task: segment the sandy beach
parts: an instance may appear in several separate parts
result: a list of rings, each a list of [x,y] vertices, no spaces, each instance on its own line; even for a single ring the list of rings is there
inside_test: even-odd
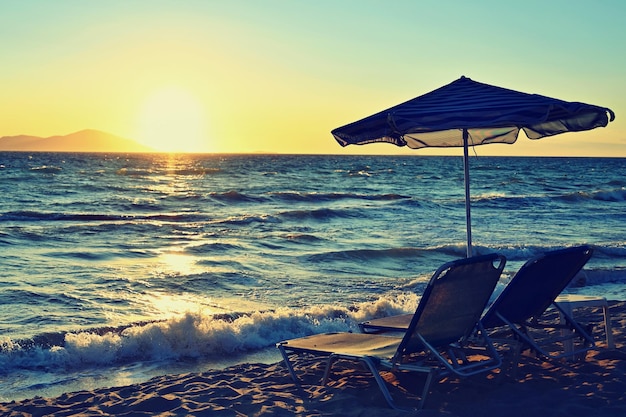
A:
[[[318,385],[323,365],[306,359],[297,363],[297,369],[303,373],[305,382],[300,389],[293,382],[283,364],[242,364],[222,370],[156,377],[144,383],[63,394],[56,398],[37,398],[0,404],[0,413],[4,416],[222,416],[256,416],[261,415],[296,416],[399,416],[408,414],[389,409],[372,379],[362,372],[340,366],[328,387]],[[626,302],[609,302],[616,348],[609,351],[604,338],[601,310],[596,308],[576,310],[576,318],[583,323],[593,323],[598,342],[597,349],[589,352],[585,362],[551,364],[524,356],[515,375],[494,374],[462,380],[449,378],[435,384],[424,408],[414,414],[422,416],[564,416],[609,416],[626,415],[626,351],[625,347]],[[409,406],[411,399],[407,398],[405,404]]]

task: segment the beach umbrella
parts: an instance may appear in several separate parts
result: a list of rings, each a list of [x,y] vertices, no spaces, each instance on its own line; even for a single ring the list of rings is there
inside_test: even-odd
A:
[[[466,77],[462,77],[449,84],[400,104],[344,126],[334,129],[331,133],[341,146],[370,144],[384,142],[416,149],[427,147],[463,147],[465,186],[465,197],[467,240],[467,257],[472,255],[470,188],[468,160],[468,147],[493,143],[514,143],[521,129],[529,139],[537,139],[566,132],[583,131],[605,126],[615,118],[614,112],[608,108],[577,102],[569,102],[534,94],[525,93],[474,81]]]

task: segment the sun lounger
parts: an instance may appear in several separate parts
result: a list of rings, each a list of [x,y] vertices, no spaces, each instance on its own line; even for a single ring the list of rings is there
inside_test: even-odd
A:
[[[505,257],[494,254],[484,256],[462,259],[445,264],[435,272],[428,284],[406,332],[399,336],[357,333],[327,333],[279,342],[277,346],[294,381],[300,383],[291,360],[291,356],[308,355],[327,359],[322,385],[328,382],[334,362],[340,359],[363,363],[372,374],[389,405],[394,408],[398,408],[380,372],[387,370],[394,373],[407,372],[418,372],[427,375],[416,409],[422,407],[429,391],[431,382],[443,376],[451,374],[464,377],[496,369],[501,365],[501,359],[479,324],[479,319],[492,293],[504,267]],[[482,339],[477,342],[476,335]]]
[[[522,342],[522,348],[529,349],[544,359],[574,358],[594,347],[595,343],[589,333],[555,302],[556,297],[563,291],[591,257],[592,249],[587,245],[546,252],[531,259],[523,265],[487,312],[481,321],[485,329],[494,329],[506,326],[513,332],[514,338]],[[363,333],[404,332],[408,328],[412,314],[404,314],[370,320],[359,324]],[[560,323],[542,320],[542,316],[551,305],[560,312]],[[576,346],[572,347],[575,340],[579,342]],[[546,332],[552,330],[550,337]]]
[[[513,333],[514,338],[520,341],[525,349],[529,349],[544,359],[551,360],[563,358],[572,359],[586,352],[595,346],[595,342],[586,330],[555,302],[556,299],[583,267],[591,257],[593,252],[591,247],[585,245],[547,252],[530,260],[523,265],[484,315],[481,321],[485,329],[492,329],[506,327]],[[546,320],[546,313],[550,306],[555,308],[561,316],[561,320]],[[571,342],[578,342],[572,349]],[[571,344],[565,350],[565,343]]]

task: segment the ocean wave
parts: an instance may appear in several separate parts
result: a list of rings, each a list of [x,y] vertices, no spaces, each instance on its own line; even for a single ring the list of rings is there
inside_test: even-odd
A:
[[[34,167],[30,168],[30,171],[34,172],[47,173],[53,173],[51,174],[57,173],[62,171],[62,168],[57,166],[41,165],[43,166]]]
[[[87,213],[71,213],[45,212],[27,210],[23,211],[11,211],[0,214],[0,222],[5,221],[10,221],[14,222],[21,221],[57,221],[106,222],[133,221],[165,221],[172,222],[205,221],[209,220],[206,215],[199,213],[169,213],[149,215],[133,214],[109,214]]]
[[[626,201],[626,188],[622,187],[622,188],[611,190],[603,191],[599,191],[592,193],[592,198],[596,200],[612,202],[619,202]]]
[[[217,224],[238,225],[249,225],[255,223],[279,223],[281,220],[274,216],[265,214],[251,215],[244,214],[242,215],[233,216],[223,219],[216,220],[213,222]]]
[[[467,252],[465,244],[461,243],[452,243],[454,244],[437,245],[426,247],[404,247],[373,249],[353,249],[337,251],[331,251],[307,255],[307,260],[313,263],[342,262],[346,261],[356,263],[395,261],[414,261],[420,259],[426,263],[438,266],[443,263],[451,260],[465,257]],[[479,255],[493,253],[494,249],[487,247],[474,246],[473,251],[474,255]],[[410,275],[410,270],[406,272]]]
[[[477,245],[473,247],[475,253],[480,254],[492,252],[497,252],[505,255],[508,261],[525,261],[546,252],[565,248],[569,246],[574,246],[585,243],[584,242],[568,245],[505,245],[483,246]],[[626,246],[617,246],[612,244],[609,246],[599,244],[589,245],[593,248],[594,252],[591,260],[600,259],[604,261],[613,259],[617,260],[626,258]]]
[[[209,197],[220,202],[233,203],[259,203],[268,202],[273,200],[285,203],[291,203],[295,202],[306,203],[325,203],[346,200],[381,201],[409,200],[413,197],[400,194],[389,193],[387,194],[372,194],[374,195],[351,193],[329,193],[307,192],[292,192],[288,191],[282,192],[269,192],[265,195],[252,195],[232,190],[225,192],[215,192],[209,193]]]
[[[515,208],[528,207],[540,205],[547,203],[553,198],[546,195],[512,195],[501,192],[492,192],[494,191],[470,196],[472,204],[479,205],[483,207],[492,207],[506,210],[508,207]]]
[[[289,240],[300,243],[312,243],[321,242],[326,240],[311,234],[301,233],[290,233],[285,236],[285,238]]]
[[[104,214],[71,213],[44,212],[27,210],[25,211],[12,211],[0,214],[0,221],[77,221],[109,221],[118,220],[122,218],[126,218],[129,216],[119,216]]]
[[[625,187],[626,185],[626,180],[622,179],[613,179],[608,182],[608,185],[614,186]]]
[[[608,283],[617,283],[624,284],[626,281],[626,268],[602,268],[592,269],[584,268],[571,283],[569,287],[587,287],[596,285],[600,285]]]
[[[569,287],[590,287],[610,283],[626,284],[626,265],[624,261],[626,257],[626,246],[604,245],[591,245],[593,254],[590,260],[570,283]],[[561,249],[572,245],[518,245],[520,246],[474,247],[474,254],[483,254],[491,252],[496,252],[505,256],[507,260],[507,265],[504,272],[505,276],[512,277],[523,264],[533,258],[549,251]]]
[[[139,361],[170,360],[189,358],[221,358],[238,355],[270,347],[282,340],[323,332],[342,331],[356,331],[359,321],[415,310],[419,297],[410,293],[389,297],[383,297],[374,302],[366,303],[349,308],[327,305],[316,306],[300,310],[284,308],[273,311],[208,315],[197,312],[189,312],[168,320],[144,323],[116,328],[109,327],[78,332],[64,332],[42,334],[27,340],[12,340],[8,338],[0,338],[0,374],[22,369],[40,370],[61,368],[68,370],[91,366],[110,366]]]
[[[183,202],[191,201],[193,202],[197,201],[201,202],[206,198],[202,195],[197,193],[189,192],[184,193],[180,193],[171,195],[168,195],[163,198],[163,201],[176,203]],[[158,203],[155,208],[159,208]]]
[[[597,200],[599,201],[614,202],[621,202],[626,201],[626,187],[619,187],[621,188],[609,189],[605,190],[587,191],[578,191],[573,193],[569,193],[559,197],[565,201]]]
[[[612,189],[589,191],[578,191],[554,195],[547,194],[519,195],[510,195],[505,192],[499,191],[493,191],[472,195],[471,200],[475,203],[485,203],[493,202],[499,204],[503,202],[511,202],[518,206],[541,203],[555,199],[567,202],[577,202],[587,200],[593,200],[609,202],[621,202],[626,201],[626,187],[621,187]]]
[[[460,242],[451,244],[435,245],[428,247],[407,247],[372,249],[354,249],[335,251],[327,251],[306,255],[306,260],[314,264],[338,262],[343,263],[376,263],[388,261],[412,261],[420,259],[431,265],[439,265],[450,260],[466,257],[466,245]],[[556,250],[575,245],[489,245],[473,244],[472,251],[474,256],[496,253],[504,255],[507,260],[507,271],[513,273],[525,262],[548,251]],[[626,257],[626,246],[604,245],[591,245],[594,250],[593,257],[585,267],[586,271],[611,269],[613,277],[619,281],[626,282],[626,275],[622,273],[620,269],[624,264]],[[586,284],[591,285],[602,283],[602,281],[589,280]]]
[[[426,253],[439,250],[436,248],[425,249],[419,248],[390,248],[386,249],[361,249],[337,251],[333,251],[315,254],[307,256],[309,261],[316,262],[326,262],[350,260],[355,261],[374,261],[389,258],[395,259],[408,258],[414,258],[422,256]]]
[[[325,221],[337,218],[344,218],[365,217],[362,209],[343,209],[321,208],[319,209],[307,209],[288,211],[283,212],[279,214],[279,217],[290,220],[306,220]]]
[[[267,201],[268,199],[264,197],[258,196],[252,196],[236,191],[232,190],[225,192],[220,193],[214,192],[210,193],[209,195],[212,199],[223,202],[232,203],[257,203]]]
[[[491,192],[487,192],[480,194],[476,195],[472,195],[471,198],[473,201],[490,200],[506,199],[515,198],[515,199],[520,198],[524,198],[526,197],[522,197],[508,196],[506,193],[502,192],[493,191]]]
[[[78,251],[72,250],[70,251],[55,251],[45,252],[46,256],[59,259],[77,259],[91,261],[103,261],[115,258],[118,254],[108,251],[96,251],[92,250],[86,251]],[[124,257],[127,257],[125,251],[124,253]]]
[[[410,199],[413,197],[399,194],[374,194],[342,193],[329,193],[307,192],[272,192],[270,195],[280,200],[288,202],[324,202],[346,200],[358,200],[381,201],[391,201],[405,199]]]
[[[626,242],[622,242],[621,245],[616,244],[606,245],[594,245],[594,257],[617,258],[622,259],[626,259]]]
[[[317,260],[323,260],[342,259],[349,258],[357,260],[362,259],[366,260],[370,259],[395,258],[395,259],[425,257],[449,258],[450,260],[458,258],[462,258],[466,256],[466,246],[464,242],[455,243],[425,247],[408,247],[376,249],[359,249],[328,252],[312,255],[311,258]],[[491,246],[476,244],[472,247],[474,256],[489,254],[495,252],[505,254],[507,259],[516,260],[526,260],[545,252],[562,248],[565,246],[545,245],[523,245],[515,246],[493,245]],[[622,251],[616,248],[613,253],[616,257],[624,256]]]

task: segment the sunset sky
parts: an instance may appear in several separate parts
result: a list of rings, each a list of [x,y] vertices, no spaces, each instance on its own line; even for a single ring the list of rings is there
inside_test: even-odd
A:
[[[24,134],[42,136],[64,135],[84,129],[98,129],[164,150],[215,152],[322,153],[388,153],[459,154],[459,150],[414,151],[385,144],[342,148],[332,139],[331,130],[454,81],[463,75],[478,81],[517,90],[608,107],[616,113],[616,120],[605,128],[532,141],[522,135],[516,145],[490,145],[475,148],[478,155],[582,155],[626,157],[626,2],[619,0],[580,1],[576,0],[480,1],[423,0],[391,1],[349,0],[286,1],[273,0],[185,1],[134,0],[83,1],[79,0],[5,0],[0,3],[0,77],[3,86],[0,101],[0,137]]]

